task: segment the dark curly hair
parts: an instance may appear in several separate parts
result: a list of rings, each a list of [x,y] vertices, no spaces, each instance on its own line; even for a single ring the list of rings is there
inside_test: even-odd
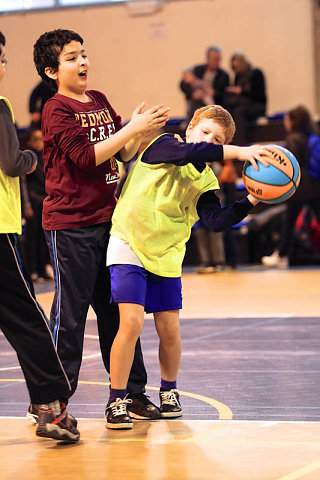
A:
[[[76,41],[83,44],[83,40],[81,36],[75,32],[70,30],[57,29],[45,33],[41,35],[34,45],[34,49],[33,53],[34,61],[37,71],[41,78],[52,88],[57,89],[56,82],[45,74],[45,69],[48,67],[52,68],[55,73],[58,69],[59,65],[59,56],[64,46],[68,44],[72,41]]]
[[[2,50],[1,46],[5,46],[6,40],[4,35],[0,30],[0,52],[1,54]]]

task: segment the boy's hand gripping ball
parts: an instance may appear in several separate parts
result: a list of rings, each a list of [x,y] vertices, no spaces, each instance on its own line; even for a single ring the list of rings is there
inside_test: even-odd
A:
[[[294,194],[299,185],[301,176],[300,169],[298,162],[294,155],[288,150],[281,146],[275,145],[265,145],[270,151],[270,155],[265,159],[270,163],[267,168],[258,161],[259,170],[255,170],[251,163],[246,161],[244,165],[242,175],[245,187],[253,196],[262,202],[273,204],[279,203],[286,200]]]

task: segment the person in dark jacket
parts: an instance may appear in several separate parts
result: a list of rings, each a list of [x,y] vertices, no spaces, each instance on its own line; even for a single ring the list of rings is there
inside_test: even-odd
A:
[[[47,100],[51,98],[55,94],[55,90],[51,88],[47,85],[45,81],[41,80],[35,87],[32,91],[30,95],[29,102],[29,109],[31,120],[31,125],[33,128],[37,128],[41,129],[41,121],[42,111]]]
[[[26,142],[26,147],[35,152],[38,160],[36,169],[31,175],[21,177],[22,209],[23,215],[26,221],[25,234],[25,253],[27,263],[33,282],[42,281],[45,279],[53,279],[53,270],[50,262],[49,253],[42,226],[42,208],[43,202],[46,196],[45,187],[45,179],[43,157],[42,155],[43,143],[41,130],[34,128],[30,128]]]
[[[180,84],[180,88],[185,95],[187,103],[187,121],[189,122],[197,109],[207,105],[213,104],[223,105],[223,100],[226,87],[229,85],[229,74],[220,68],[222,52],[219,46],[212,46],[207,49],[206,56],[206,63],[194,67],[194,68],[185,70]]]
[[[234,85],[227,87],[224,99],[225,108],[232,114],[236,125],[236,132],[233,140],[234,144],[240,145],[244,145],[248,143],[247,134],[247,122],[256,120],[259,116],[265,116],[267,100],[264,73],[259,69],[253,67],[242,52],[238,51],[231,56],[231,67],[234,73]]]
[[[308,146],[308,135],[312,133],[317,133],[317,129],[313,123],[310,112],[303,106],[298,106],[287,113],[284,119],[284,123],[287,133],[285,145],[296,157],[300,165],[301,173],[301,179],[299,187],[295,194],[288,199],[286,218],[283,231],[278,248],[272,255],[262,257],[263,266],[285,268],[289,265],[290,252],[294,235],[294,227],[299,213],[304,206],[308,206],[315,215],[318,221],[320,221],[320,180],[311,177],[308,172],[309,155]]]

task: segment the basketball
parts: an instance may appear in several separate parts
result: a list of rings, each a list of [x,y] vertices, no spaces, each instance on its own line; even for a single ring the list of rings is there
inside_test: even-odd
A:
[[[282,202],[286,200],[293,195],[299,186],[301,174],[298,162],[294,155],[288,150],[281,146],[275,145],[266,145],[271,151],[269,156],[265,158],[269,163],[269,167],[265,167],[261,162],[257,161],[259,170],[256,170],[250,162],[246,161],[244,165],[242,175],[245,187],[253,196],[262,202],[267,203],[274,204]]]

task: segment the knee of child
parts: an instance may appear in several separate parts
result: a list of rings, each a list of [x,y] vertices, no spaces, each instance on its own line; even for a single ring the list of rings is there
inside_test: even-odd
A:
[[[120,318],[120,330],[127,336],[131,338],[136,338],[137,340],[141,333],[143,326],[143,319],[139,318],[140,317],[134,314],[130,314],[132,315],[126,315],[126,317],[124,318]]]
[[[180,341],[180,336],[179,329],[174,326],[170,325],[167,325],[163,330],[161,334],[160,339],[163,344],[169,345],[173,345]]]

